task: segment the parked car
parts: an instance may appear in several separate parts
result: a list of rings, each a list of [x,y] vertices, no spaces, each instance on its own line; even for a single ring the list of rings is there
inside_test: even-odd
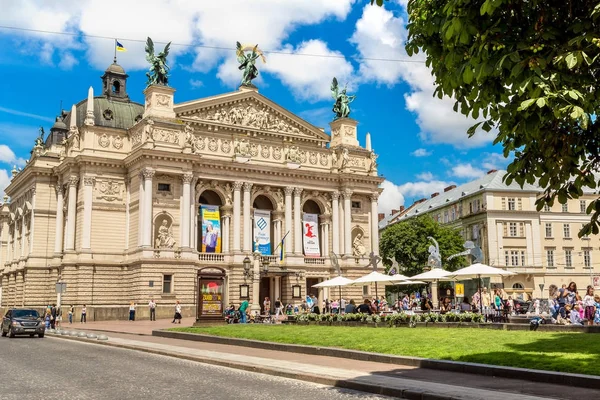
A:
[[[37,311],[33,309],[17,308],[9,309],[3,318],[0,328],[2,337],[8,336],[13,339],[16,335],[28,335],[33,338],[37,334],[40,338],[44,337],[45,331],[45,324]]]

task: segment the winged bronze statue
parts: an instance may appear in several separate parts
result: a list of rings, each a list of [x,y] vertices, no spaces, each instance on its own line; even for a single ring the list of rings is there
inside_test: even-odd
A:
[[[332,111],[335,113],[334,121],[340,118],[348,118],[351,112],[349,104],[355,100],[356,95],[348,96],[346,86],[341,91],[336,77],[334,77],[331,85],[331,89],[332,97],[335,101]]]
[[[168,79],[169,67],[167,64],[167,57],[169,53],[171,41],[165,46],[164,50],[156,55],[154,53],[154,44],[151,38],[148,36],[145,49],[146,53],[146,59],[150,64],[150,68],[146,75],[148,77],[147,86],[154,85],[161,85],[168,86]]]
[[[244,53],[247,47],[242,46],[240,42],[236,42],[236,51],[237,59],[240,64],[238,68],[243,71],[243,75],[241,83],[242,86],[248,86],[252,87],[254,86],[251,81],[257,77],[259,73],[255,65],[256,61],[259,57],[263,57],[263,63],[264,61],[264,57],[256,44],[252,49],[252,53],[248,54]]]

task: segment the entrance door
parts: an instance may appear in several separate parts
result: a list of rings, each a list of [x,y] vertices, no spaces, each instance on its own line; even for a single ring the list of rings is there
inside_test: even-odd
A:
[[[319,278],[307,278],[306,280],[306,284],[307,288],[306,291],[308,296],[314,295],[314,296],[318,298],[318,288],[314,288],[313,285],[315,285],[319,283]]]
[[[271,302],[271,310],[269,311],[273,310],[274,304],[274,299],[271,299],[270,297],[271,289],[271,278],[267,277],[262,277],[264,278],[261,278],[259,294],[259,300],[261,309],[264,313],[264,310],[262,310],[265,297],[269,297]]]

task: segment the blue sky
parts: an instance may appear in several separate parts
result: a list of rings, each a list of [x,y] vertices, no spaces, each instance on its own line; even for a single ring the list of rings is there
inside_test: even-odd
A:
[[[119,62],[129,74],[128,93],[134,101],[143,102],[146,64],[142,42],[150,35],[156,42],[172,41],[170,85],[176,88],[176,103],[235,90],[241,78],[233,50],[238,40],[244,44],[258,44],[266,53],[267,63],[258,65],[261,74],[256,83],[261,93],[312,123],[329,131],[328,123],[332,118],[329,85],[334,75],[357,96],[350,115],[359,121],[359,139],[363,145],[366,133],[370,131],[374,150],[379,154],[379,173],[386,177],[379,210],[385,212],[440,190],[451,184],[459,184],[480,176],[490,169],[504,168],[508,162],[501,156],[501,147],[492,146],[493,134],[479,132],[469,140],[465,130],[475,122],[452,112],[453,100],[432,98],[433,80],[421,54],[408,58],[403,46],[406,35],[405,0],[391,0],[385,8],[371,7],[368,0],[231,0],[225,1],[147,0],[142,7],[134,0],[49,0],[42,3],[32,0],[4,3],[0,26],[69,34],[53,34],[0,28],[0,65],[3,75],[0,85],[0,193],[8,183],[12,165],[24,166],[41,125],[48,131],[62,104],[64,109],[85,98],[90,84],[100,93],[100,77],[113,58],[113,38],[117,38],[129,51],[118,54]]]

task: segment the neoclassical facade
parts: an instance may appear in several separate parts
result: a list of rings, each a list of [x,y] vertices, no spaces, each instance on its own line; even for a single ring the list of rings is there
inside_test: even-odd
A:
[[[247,298],[256,308],[259,297],[281,298],[284,303],[299,304],[317,282],[336,276],[330,257],[335,252],[343,275],[352,278],[366,274],[368,261],[357,256],[378,251],[377,200],[381,181],[368,135],[365,147],[359,146],[356,121],[342,118],[331,123],[331,135],[290,113],[252,88],[242,87],[235,92],[174,104],[174,88],[152,85],[144,91],[144,104],[132,103],[127,92],[127,73],[114,62],[102,76],[102,96],[95,96],[91,87],[87,98],[59,116],[45,141],[37,141],[30,160],[23,170],[15,170],[0,212],[0,240],[1,308],[16,306],[40,307],[56,301],[55,285],[59,280],[68,286],[61,303],[88,306],[88,319],[124,318],[131,300],[139,305],[138,316],[145,317],[150,297],[158,301],[158,315],[170,316],[176,299],[182,301],[185,315],[195,315],[198,299],[215,288],[201,286],[198,275],[205,272],[223,275],[223,302],[237,304]],[[346,287],[342,296],[359,300],[370,293],[369,287]],[[285,258],[281,262],[279,246],[284,236]]]

